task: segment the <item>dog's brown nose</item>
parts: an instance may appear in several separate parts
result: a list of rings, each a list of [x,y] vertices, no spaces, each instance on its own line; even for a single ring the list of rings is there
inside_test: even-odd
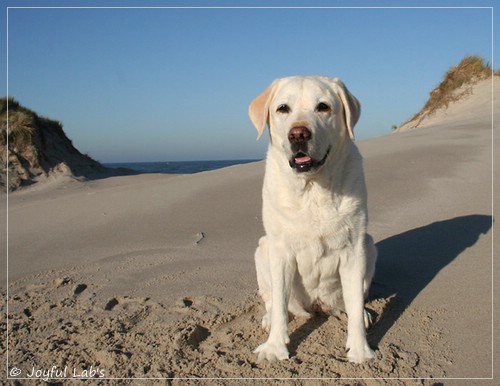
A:
[[[289,141],[293,144],[298,144],[305,143],[311,139],[311,133],[309,129],[305,127],[301,126],[297,127],[293,127],[290,131],[288,135],[288,137]]]

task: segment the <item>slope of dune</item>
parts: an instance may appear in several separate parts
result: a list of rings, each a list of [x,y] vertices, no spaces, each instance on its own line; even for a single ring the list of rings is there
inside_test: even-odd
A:
[[[395,132],[399,132],[421,127],[427,127],[433,125],[441,120],[451,118],[456,120],[467,119],[474,116],[487,114],[491,115],[492,103],[493,83],[497,84],[500,77],[498,73],[494,74],[491,69],[482,58],[475,56],[467,56],[456,66],[452,66],[444,76],[442,81],[430,94],[428,100],[422,109],[410,119],[398,128]]]

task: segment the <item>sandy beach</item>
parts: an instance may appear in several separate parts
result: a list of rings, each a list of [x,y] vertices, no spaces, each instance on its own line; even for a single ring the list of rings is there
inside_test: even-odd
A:
[[[492,116],[492,79],[479,82],[470,96],[433,115],[418,128],[357,143],[364,157],[369,197],[369,229],[380,252],[368,307],[376,318],[367,338],[376,351],[376,358],[360,365],[347,362],[345,353],[346,317],[320,315],[310,320],[295,319],[290,322],[290,360],[257,364],[253,350],[267,338],[259,323],[265,309],[258,296],[253,254],[263,230],[261,218],[261,192],[265,161],[190,175],[149,174],[105,178],[82,182],[66,176],[10,194],[2,196],[1,216],[9,219],[0,224],[1,246],[8,244],[8,270],[1,270],[2,298],[1,328],[8,333],[8,369],[1,367],[2,378],[18,379],[17,384],[29,384],[52,369],[51,378],[106,377],[102,384],[138,384],[131,378],[148,378],[141,382],[165,384],[164,378],[190,378],[169,380],[166,384],[245,384],[239,378],[253,378],[255,384],[289,384],[291,379],[302,378],[292,384],[387,385],[498,385],[498,364],[493,374],[493,364],[500,356],[499,306],[494,308],[492,290],[499,287],[500,267],[494,261],[492,217],[492,164],[498,165],[498,151],[500,112],[500,80],[495,76],[495,110]],[[0,265],[7,266],[6,248],[2,248]],[[7,358],[7,349],[2,341],[0,353]],[[5,324],[8,299],[9,324]],[[494,191],[500,191],[497,177]],[[492,133],[492,118],[497,125]],[[199,382],[193,378],[210,378]]]

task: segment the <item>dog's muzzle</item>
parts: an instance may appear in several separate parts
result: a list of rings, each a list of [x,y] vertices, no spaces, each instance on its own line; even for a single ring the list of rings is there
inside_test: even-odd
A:
[[[329,147],[324,157],[320,160],[316,160],[311,157],[307,154],[299,151],[290,159],[289,164],[291,168],[296,169],[296,171],[300,173],[304,172],[308,172],[312,170],[316,169],[320,167],[325,163],[330,152],[330,148]]]

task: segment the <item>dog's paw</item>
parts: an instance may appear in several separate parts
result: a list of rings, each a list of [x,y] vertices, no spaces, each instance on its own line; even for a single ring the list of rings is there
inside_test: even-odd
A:
[[[261,363],[265,360],[272,362],[279,360],[289,359],[289,353],[287,348],[285,344],[280,343],[276,343],[267,341],[255,349],[254,353],[258,354],[257,363]]]
[[[264,330],[269,333],[271,325],[271,318],[269,313],[266,313],[262,319],[261,325]]]
[[[364,323],[365,329],[368,329],[373,323],[373,318],[369,311],[365,309],[364,312]]]
[[[291,313],[295,318],[310,319],[314,316],[310,313],[302,309],[291,309],[290,311]]]
[[[349,361],[355,363],[361,363],[368,360],[373,358],[375,355],[374,351],[365,343],[366,344],[361,345],[357,345],[354,347],[348,347],[348,352],[347,356]]]
[[[303,306],[297,301],[295,300],[291,300],[288,306],[288,311],[295,317],[300,318],[309,319],[313,317],[313,315],[305,310]]]

